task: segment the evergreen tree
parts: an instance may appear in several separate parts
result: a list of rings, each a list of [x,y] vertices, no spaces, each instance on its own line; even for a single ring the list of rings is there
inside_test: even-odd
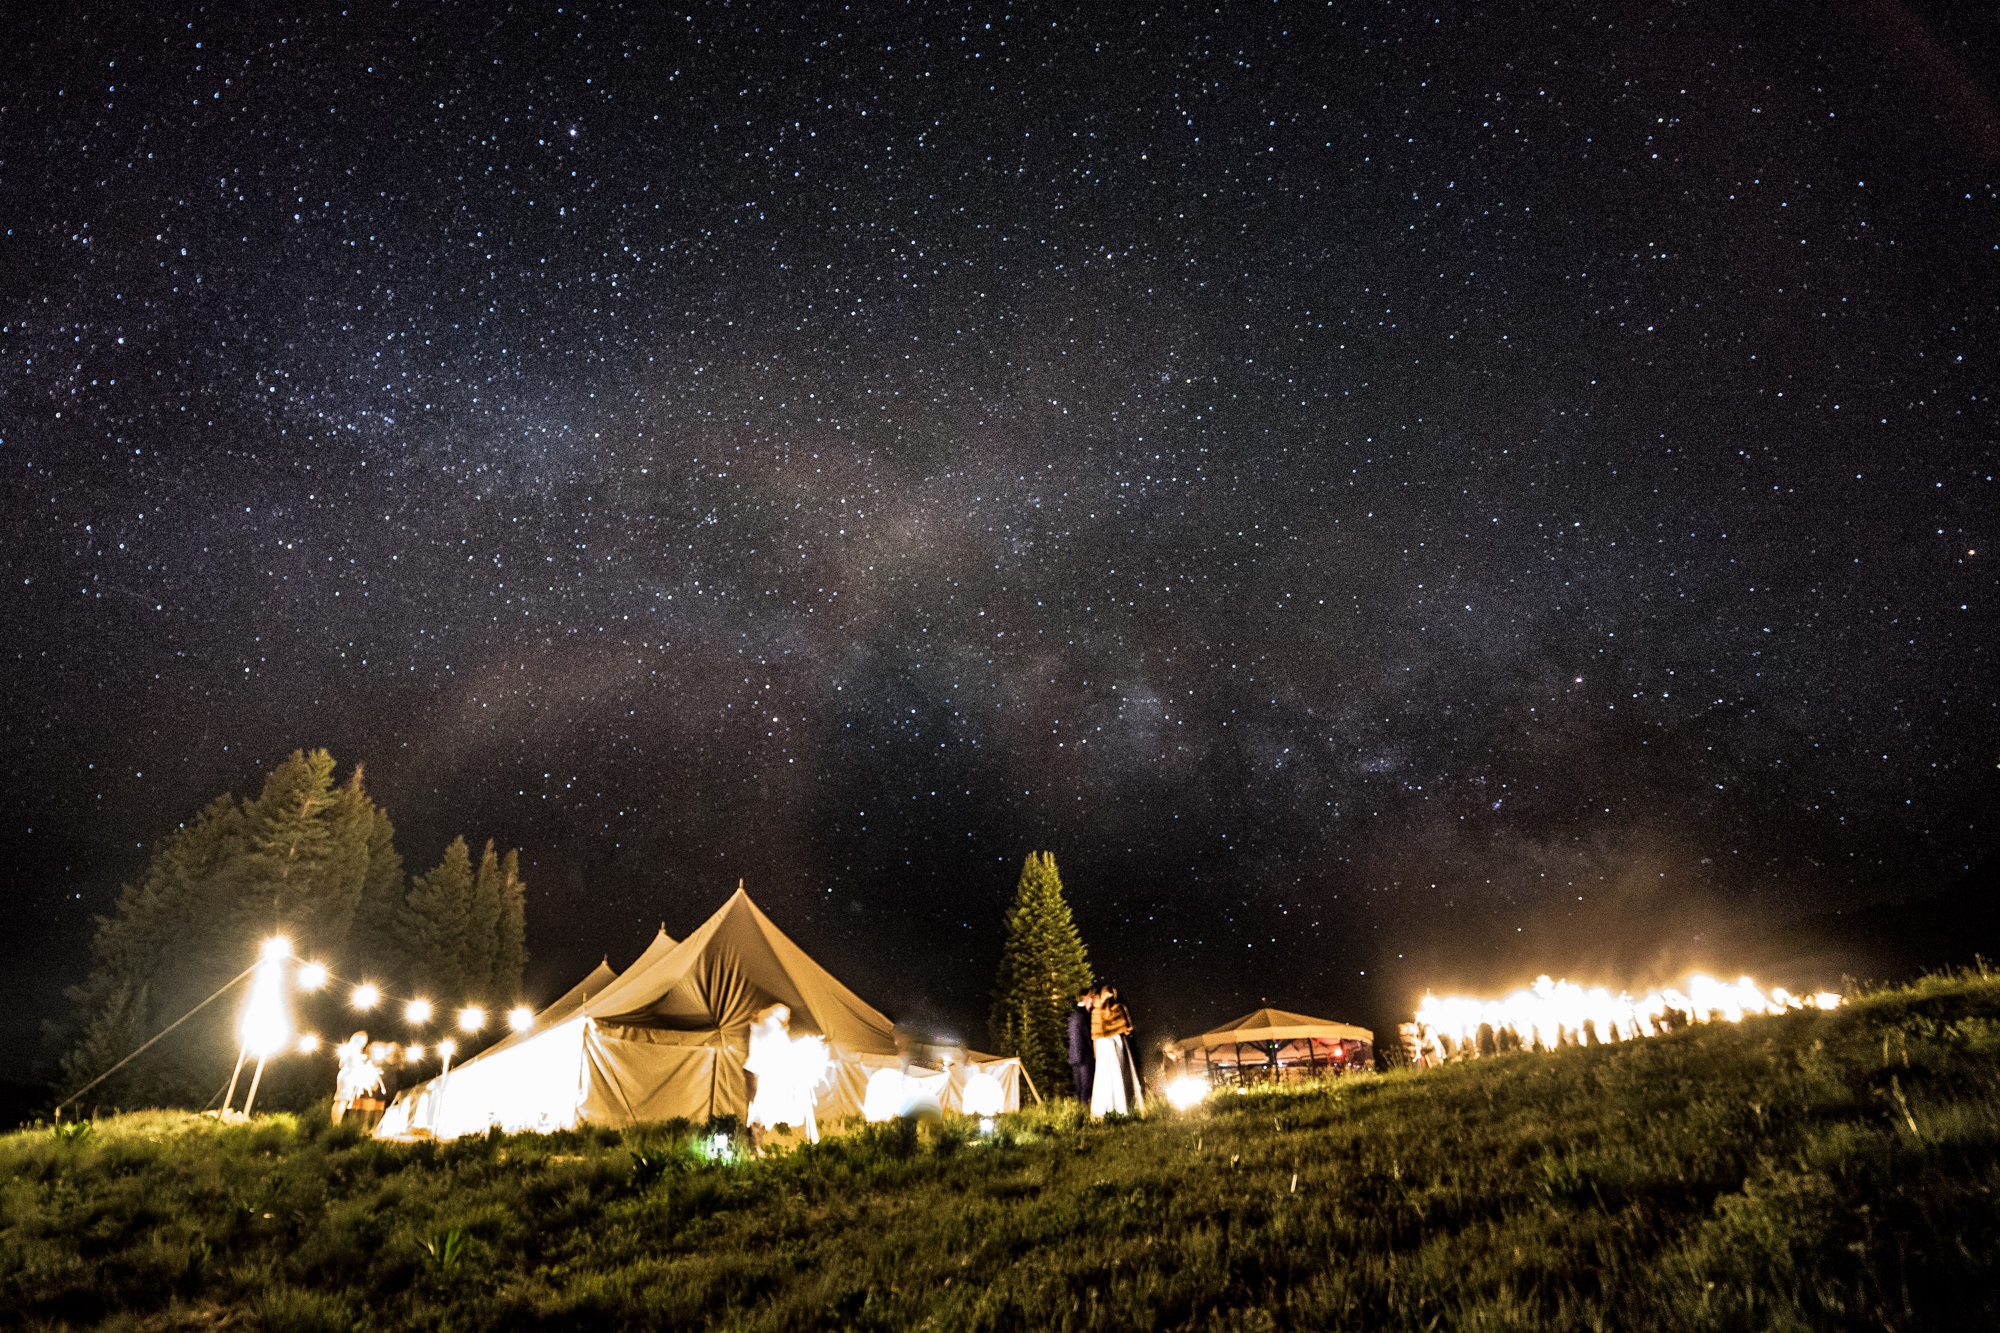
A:
[[[1037,1086],[1044,1089],[1061,1088],[1067,1075],[1067,1020],[1078,992],[1091,984],[1093,975],[1086,949],[1073,922],[1052,853],[1028,855],[1007,920],[1007,934],[994,989],[990,1025],[995,1050],[1002,1055],[1018,1055]]]
[[[368,861],[350,935],[349,958],[356,977],[403,986],[409,984],[399,934],[399,919],[407,889],[402,859],[394,845],[394,828],[386,812],[378,808],[374,811],[367,842]]]
[[[438,866],[414,880],[401,913],[400,945],[431,997],[447,1003],[470,997],[483,997],[491,981],[492,925],[478,910],[474,876],[468,847],[462,835],[448,845]]]
[[[485,844],[476,873],[472,898],[475,916],[472,939],[479,956],[472,970],[484,979],[479,990],[479,1000],[494,1009],[498,987],[495,969],[505,903],[505,890],[499,856],[491,839]]]
[[[367,830],[373,827],[373,808],[357,777],[336,791],[332,756],[322,751],[295,752],[271,771],[258,798],[242,802],[225,794],[163,842],[139,883],[124,888],[113,915],[99,919],[91,975],[70,993],[73,1018],[57,1082],[66,1090],[83,1085],[220,988],[255,958],[259,940],[275,931],[290,934],[300,952],[335,952],[344,944],[368,865]],[[100,1095],[110,1102],[204,1103],[226,1077],[236,1049],[231,1024],[239,1005],[223,1000],[210,1007],[139,1064],[109,1080]]]
[[[518,851],[510,850],[501,860],[499,868],[498,909],[491,989],[491,1000],[496,1010],[518,1004],[527,956],[525,940],[525,887],[520,879]]]
[[[289,935],[299,956],[324,960],[344,975],[422,991],[442,1004],[483,1003],[495,1011],[518,997],[526,931],[517,852],[498,857],[490,843],[476,878],[463,837],[450,845],[441,864],[407,890],[390,818],[367,796],[360,767],[336,785],[334,758],[321,750],[295,752],[272,770],[254,801],[223,795],[163,842],[139,882],[124,888],[112,915],[98,919],[90,976],[69,992],[72,1018],[55,1033],[63,1043],[57,1084],[63,1093],[84,1086],[225,985],[256,958],[259,942],[275,932]],[[238,1047],[234,1027],[241,996],[218,1000],[91,1095],[104,1104],[206,1104],[226,1081]],[[264,1083],[271,1106],[313,1095],[310,1076],[327,1072],[298,1065],[273,1070]],[[338,1002],[301,1000],[301,1016]]]
[[[300,952],[322,952],[345,943],[366,876],[373,806],[361,789],[361,770],[357,767],[346,787],[335,790],[333,757],[325,750],[295,753],[273,771],[257,801],[248,809],[247,850],[241,861],[240,912],[254,930],[288,935]]]

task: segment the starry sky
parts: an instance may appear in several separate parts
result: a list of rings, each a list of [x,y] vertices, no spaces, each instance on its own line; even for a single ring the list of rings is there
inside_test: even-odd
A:
[[[12,910],[0,954],[0,1060],[20,1068],[86,961],[91,924],[176,823],[301,745],[362,762],[414,871],[458,832],[523,848],[538,996],[702,920],[741,878],[782,927],[891,1015],[980,1039],[1005,906],[1027,851],[1054,850],[1091,953],[1154,1034],[1191,1031],[1262,1003],[1385,1024],[1427,984],[1683,965],[1752,922],[1940,891],[1992,851],[2000,728],[1991,625],[2000,308],[2000,21],[1971,7],[1613,4],[1597,5],[873,5],[48,7],[16,24],[0,105],[0,616],[9,662],[0,829]]]

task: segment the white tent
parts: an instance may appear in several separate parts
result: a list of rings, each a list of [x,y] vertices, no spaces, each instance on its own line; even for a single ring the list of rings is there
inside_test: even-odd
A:
[[[751,1016],[773,1002],[789,1006],[791,1034],[826,1038],[833,1065],[814,1110],[822,1125],[863,1111],[871,1077],[883,1069],[902,1072],[912,1092],[935,1100],[946,1110],[963,1110],[966,1083],[976,1070],[999,1082],[1004,1109],[1019,1108],[1020,1061],[966,1053],[966,1059],[941,1069],[912,1068],[894,1027],[779,931],[741,888],[687,940],[675,943],[663,932],[636,962],[613,979],[593,975],[539,1015],[534,1031],[510,1038],[448,1073],[400,1094],[376,1131],[383,1138],[429,1133],[445,1139],[498,1126],[510,1132],[568,1128],[583,1123],[617,1126],[676,1117],[701,1121],[718,1114],[745,1115],[749,1098],[745,1064]]]

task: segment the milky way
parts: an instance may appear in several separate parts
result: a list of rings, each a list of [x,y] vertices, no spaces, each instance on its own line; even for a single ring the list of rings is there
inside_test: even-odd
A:
[[[1019,860],[1053,849],[1095,958],[1156,1028],[1216,1021],[1259,1000],[1338,1015],[1393,1010],[1433,967],[1576,959],[1607,937],[1690,941],[1717,923],[1935,891],[1991,850],[1996,777],[1991,575],[2000,217],[1993,19],[1780,7],[1757,18],[1624,5],[1499,19],[1358,5],[1064,13],[938,5],[812,10],[745,4],[666,12],[597,8],[45,16],[22,28],[1,106],[0,453],[10,674],[4,832],[18,928],[5,947],[11,1051],[83,967],[90,926],[174,823],[302,744],[363,763],[416,868],[458,831],[524,847],[538,986],[698,922],[742,876],[779,923],[888,1011],[975,1037]]]

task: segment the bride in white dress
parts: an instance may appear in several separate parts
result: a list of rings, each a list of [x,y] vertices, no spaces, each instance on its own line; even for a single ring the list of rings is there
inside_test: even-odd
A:
[[[1133,1030],[1129,1012],[1119,999],[1115,988],[1106,986],[1098,993],[1091,1007],[1091,1026],[1096,1064],[1092,1086],[1091,1113],[1095,1119],[1109,1113],[1133,1114],[1143,1109],[1144,1095],[1132,1056],[1128,1035]]]

